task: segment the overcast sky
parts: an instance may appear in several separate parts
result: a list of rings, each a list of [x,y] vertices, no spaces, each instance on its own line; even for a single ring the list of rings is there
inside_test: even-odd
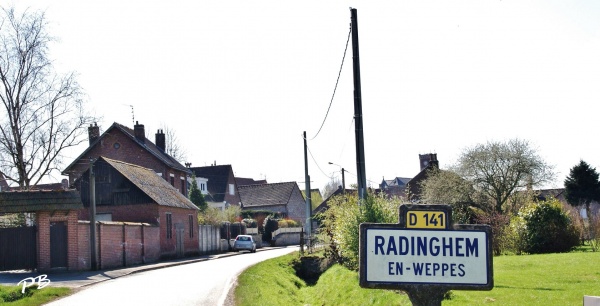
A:
[[[307,132],[310,153],[309,169],[313,188],[322,188],[332,176],[340,178],[340,169],[329,161],[347,168],[346,184],[356,183],[351,40],[330,112],[320,134],[314,139],[329,106],[342,60],[350,26],[350,7],[357,8],[363,105],[366,177],[374,188],[385,178],[412,177],[419,172],[419,154],[436,152],[442,168],[454,164],[463,148],[486,142],[519,138],[530,141],[547,162],[556,166],[557,180],[548,187],[561,187],[568,171],[582,159],[595,167],[600,167],[600,143],[598,135],[598,102],[600,98],[600,1],[194,1],[130,1],[30,0],[17,2],[17,9],[45,10],[52,34],[61,40],[51,46],[51,55],[58,71],[77,71],[92,110],[104,119],[98,123],[103,131],[115,122],[133,127],[133,117],[146,127],[150,140],[162,123],[177,132],[179,144],[185,148],[192,166],[232,164],[236,176],[279,182],[296,181],[304,188],[303,131]],[[68,153],[67,164],[83,151],[83,147]]]

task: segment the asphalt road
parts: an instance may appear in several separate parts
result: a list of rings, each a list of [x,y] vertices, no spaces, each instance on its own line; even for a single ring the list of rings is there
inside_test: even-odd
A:
[[[289,247],[280,249],[264,250],[254,253],[244,252],[240,255],[221,258],[137,273],[92,285],[72,295],[46,305],[108,305],[112,306],[126,305],[230,305],[232,301],[228,294],[234,286],[238,275],[248,267],[262,261],[287,254],[296,251],[299,247]]]

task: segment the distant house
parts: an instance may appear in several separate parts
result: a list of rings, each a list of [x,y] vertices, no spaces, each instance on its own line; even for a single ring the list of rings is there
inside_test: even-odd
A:
[[[267,181],[265,180],[255,180],[251,178],[247,178],[235,177],[235,180],[238,187],[241,186],[252,185],[267,184]]]
[[[136,123],[133,130],[125,126],[115,122],[100,136],[99,127],[96,125],[88,127],[89,139],[89,147],[70,164],[61,174],[68,175],[70,184],[72,184],[89,168],[90,160],[94,160],[101,156],[151,169],[157,175],[161,177],[182,194],[187,196],[187,176],[191,174],[189,170],[179,162],[165,152],[166,144],[165,134],[160,129],[155,135],[155,144],[145,137],[145,129],[143,124]]]
[[[344,189],[340,186],[339,188],[330,195],[324,200],[313,210],[312,215],[315,216],[324,212],[329,208],[329,203],[333,197],[344,195],[353,195],[357,196],[357,190],[353,189]]]
[[[397,177],[392,180],[385,180],[384,178],[380,186],[380,191],[390,197],[401,197],[406,198],[412,202],[418,202],[421,196],[421,188],[420,183],[426,179],[430,170],[439,168],[439,163],[437,159],[437,154],[433,153],[429,153],[427,154],[419,154],[420,166],[420,172],[412,178],[405,178]]]
[[[162,257],[179,257],[191,254],[197,254],[199,250],[198,231],[197,207],[176,189],[158,175],[155,170],[107,158],[102,156],[97,158],[93,165],[95,185],[95,197],[97,220],[102,221],[117,221],[146,223],[160,225],[160,241]],[[82,201],[85,208],[79,211],[79,220],[89,220],[89,209],[91,201],[90,190],[90,176],[88,168],[74,183],[75,187],[80,191]]]
[[[214,166],[196,167],[189,168],[197,178],[206,179],[206,189],[205,198],[209,206],[209,207],[218,208],[223,210],[231,205],[240,205],[241,200],[238,192],[238,188],[231,165],[212,165]]]
[[[300,223],[304,224],[306,220],[306,206],[305,199],[300,190],[296,182],[286,182],[282,183],[277,183],[254,185],[239,186],[239,192],[243,211],[254,210],[265,210],[277,213]]]

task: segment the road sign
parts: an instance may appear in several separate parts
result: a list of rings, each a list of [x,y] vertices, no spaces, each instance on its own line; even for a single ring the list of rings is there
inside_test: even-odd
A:
[[[391,228],[372,225],[360,230],[365,236],[365,278],[366,282],[383,283],[414,284],[445,284],[478,285],[484,286],[489,283],[488,272],[490,255],[487,246],[488,237],[486,231],[461,230],[441,231],[406,229]]]
[[[422,293],[424,288],[429,288],[427,292],[442,293],[448,290],[491,290],[493,286],[493,263],[491,226],[485,225],[453,225],[452,220],[452,208],[448,205],[402,205],[399,210],[399,224],[386,224],[364,223],[360,225],[359,266],[360,287],[370,288],[406,290],[410,296]]]

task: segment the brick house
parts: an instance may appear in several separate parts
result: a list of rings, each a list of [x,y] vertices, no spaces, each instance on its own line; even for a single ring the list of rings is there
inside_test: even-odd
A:
[[[240,205],[241,201],[236,180],[231,165],[211,165],[213,166],[197,167],[193,167],[189,169],[195,175],[197,179],[201,179],[205,180],[207,185],[206,188],[205,198],[209,206],[210,207],[224,209],[232,205]]]
[[[115,122],[101,135],[97,125],[90,126],[88,129],[89,137],[89,147],[70,164],[61,174],[69,176],[69,184],[73,184],[89,167],[90,161],[102,156],[151,169],[183,194],[187,196],[187,176],[192,174],[189,170],[179,162],[165,152],[166,144],[165,134],[160,129],[155,135],[155,141],[154,143],[145,137],[145,129],[143,124],[136,123],[133,130],[125,126]]]
[[[146,223],[160,226],[160,250],[162,258],[178,257],[198,254],[199,250],[198,231],[197,207],[179,191],[158,175],[155,170],[100,156],[93,164],[97,221],[113,221]],[[90,194],[90,176],[88,168],[73,184],[81,192],[81,199],[85,209],[79,210],[79,217],[83,220],[89,220]]]
[[[282,183],[278,183],[238,186],[243,211],[254,210],[265,210],[281,214],[286,217],[294,220],[302,224],[306,223],[306,204],[305,199],[296,182],[286,182]]]

